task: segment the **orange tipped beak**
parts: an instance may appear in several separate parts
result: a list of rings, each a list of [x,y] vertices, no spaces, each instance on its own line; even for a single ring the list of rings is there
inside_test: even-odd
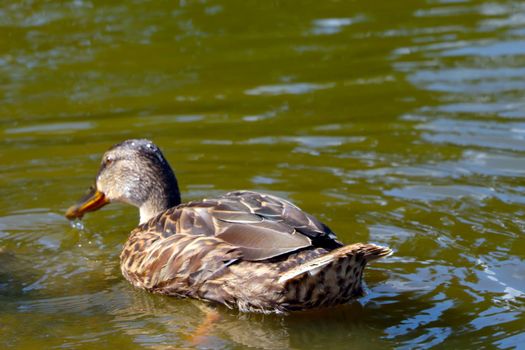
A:
[[[72,220],[78,218],[82,218],[85,213],[97,210],[109,203],[109,201],[102,192],[98,191],[93,185],[87,194],[76,204],[72,206],[66,211],[65,215],[67,219]]]

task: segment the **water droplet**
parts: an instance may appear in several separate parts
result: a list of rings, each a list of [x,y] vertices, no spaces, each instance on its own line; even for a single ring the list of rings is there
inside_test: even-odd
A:
[[[70,220],[70,224],[72,228],[77,229],[81,231],[85,231],[86,229],[84,223],[79,219],[71,221]]]

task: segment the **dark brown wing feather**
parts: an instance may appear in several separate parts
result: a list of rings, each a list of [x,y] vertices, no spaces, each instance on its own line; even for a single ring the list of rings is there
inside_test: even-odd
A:
[[[235,224],[225,225],[224,230],[217,234],[217,237],[241,249],[244,260],[262,260],[274,257],[311,246],[311,241],[308,237],[296,232],[286,232],[281,229],[290,229],[290,227],[282,224],[269,221],[264,221],[253,225]]]
[[[321,222],[313,216],[305,212],[287,200],[272,195],[249,191],[233,191],[221,197],[242,203],[253,213],[270,220],[279,221],[284,223],[292,227],[296,230],[314,240],[314,245],[332,249],[342,246],[335,234],[329,227]]]
[[[236,191],[227,194],[217,199],[208,199],[186,203],[173,208],[148,222],[146,228],[155,227],[156,231],[166,236],[177,233],[191,235],[214,236],[240,250],[243,255],[243,260],[265,260],[312,246],[333,249],[343,245],[336,240],[335,234],[325,225],[286,200],[270,195],[246,191]]]

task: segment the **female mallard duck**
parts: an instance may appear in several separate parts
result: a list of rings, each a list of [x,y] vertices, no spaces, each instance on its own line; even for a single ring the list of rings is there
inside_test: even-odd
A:
[[[241,311],[270,312],[282,312],[340,304],[362,295],[362,272],[367,262],[389,255],[392,250],[377,245],[360,243],[344,246],[327,226],[289,202],[276,196],[248,191],[230,192],[216,199],[205,199],[182,204],[176,177],[158,147],[148,140],[126,140],[105,152],[94,186],[88,195],[66,212],[68,219],[81,218],[84,213],[96,210],[112,201],[124,202],[140,208],[140,225],[132,231],[120,255],[122,273],[133,285],[157,293],[183,297],[190,297],[221,303],[229,307],[237,306]]]

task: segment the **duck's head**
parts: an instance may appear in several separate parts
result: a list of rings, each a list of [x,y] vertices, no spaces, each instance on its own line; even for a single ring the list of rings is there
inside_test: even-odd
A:
[[[69,208],[66,213],[68,219],[80,218],[87,212],[94,211],[113,201],[130,204],[140,209],[140,223],[144,223],[157,214],[173,206],[180,204],[180,196],[177,181],[173,172],[160,150],[153,142],[145,139],[131,139],[118,144],[109,149],[103,156],[100,168],[96,177],[95,183],[90,189],[89,193],[76,204]]]

